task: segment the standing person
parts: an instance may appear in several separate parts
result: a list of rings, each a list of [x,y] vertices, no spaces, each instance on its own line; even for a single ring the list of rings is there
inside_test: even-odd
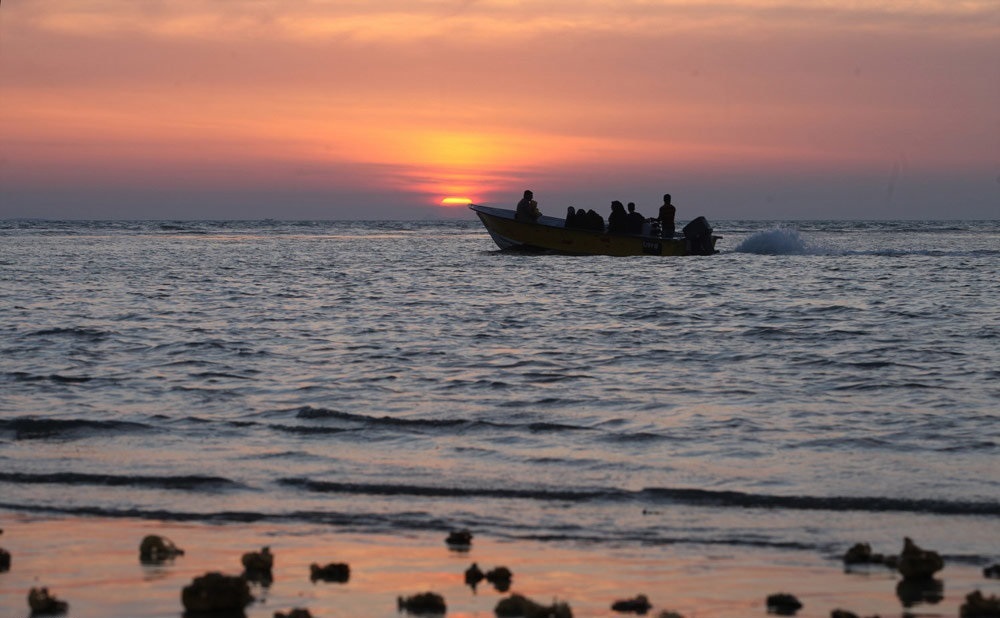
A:
[[[538,208],[537,203],[533,198],[533,192],[529,190],[525,190],[524,195],[517,205],[515,213],[515,220],[522,221],[535,222],[541,214]]]
[[[671,195],[666,193],[663,197],[664,204],[659,209],[659,214],[658,218],[661,226],[661,236],[667,238],[672,238],[675,233],[675,222],[676,208],[671,202]]]

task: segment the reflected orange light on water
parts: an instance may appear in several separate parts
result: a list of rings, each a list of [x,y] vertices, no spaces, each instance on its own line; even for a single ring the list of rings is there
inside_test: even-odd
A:
[[[329,526],[243,524],[205,525],[151,520],[25,517],[6,514],[4,542],[19,566],[0,578],[0,607],[25,607],[25,590],[44,584],[81,614],[114,618],[176,615],[182,611],[180,590],[208,570],[238,575],[242,553],[268,545],[276,556],[273,585],[266,589],[255,583],[251,592],[261,600],[247,607],[248,618],[264,618],[274,611],[305,606],[319,616],[345,615],[377,618],[397,615],[397,599],[430,590],[445,597],[450,618],[493,617],[496,604],[506,596],[483,581],[476,591],[464,584],[463,572],[474,561],[484,570],[504,565],[514,573],[513,591],[542,603],[567,601],[574,615],[612,617],[611,602],[645,592],[658,612],[672,610],[691,617],[736,618],[764,613],[764,595],[773,590],[793,590],[805,602],[807,618],[829,615],[829,607],[864,607],[885,616],[898,612],[900,602],[888,577],[845,577],[839,562],[805,552],[772,549],[760,555],[737,546],[712,547],[695,544],[623,547],[571,543],[500,540],[477,534],[469,551],[451,551],[444,543],[444,532],[389,535],[353,535]],[[140,564],[137,548],[146,534],[166,535],[187,553],[161,565]],[[347,583],[311,582],[310,563],[347,562],[351,574]],[[980,570],[967,565],[950,566],[949,585],[963,591],[980,582]],[[962,595],[949,595],[938,608],[940,615],[956,615]],[[665,511],[641,515],[669,523],[672,516]],[[67,548],[87,561],[65,560]]]

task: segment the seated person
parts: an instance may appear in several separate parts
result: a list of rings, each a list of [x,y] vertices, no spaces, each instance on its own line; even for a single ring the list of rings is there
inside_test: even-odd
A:
[[[627,232],[631,234],[641,234],[643,230],[643,226],[645,222],[645,217],[636,211],[636,207],[634,202],[629,202],[628,205]]]
[[[567,212],[564,225],[567,228],[580,227],[579,222],[578,215],[574,207],[570,206],[567,208]]]
[[[515,219],[519,221],[535,222],[541,215],[536,202],[533,198],[533,192],[529,190],[525,190],[524,195],[517,205],[515,213]]]
[[[624,206],[620,201],[614,200],[611,205],[612,211],[608,218],[608,224],[607,231],[610,233],[626,233],[628,228],[628,216]]]
[[[605,223],[603,217],[598,213],[592,209],[591,209],[586,212],[586,228],[603,232],[605,228]]]

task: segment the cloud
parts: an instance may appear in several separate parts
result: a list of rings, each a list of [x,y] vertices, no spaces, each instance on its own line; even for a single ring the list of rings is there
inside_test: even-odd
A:
[[[351,37],[361,41],[432,39],[445,36],[533,38],[571,30],[636,35],[655,35],[738,23],[776,28],[794,28],[823,24],[828,27],[909,27],[922,24],[936,28],[960,28],[968,33],[995,31],[999,25],[996,4],[990,0],[969,0],[959,3],[948,0],[845,1],[841,0],[734,0],[699,3],[682,0],[550,0],[542,4],[521,1],[485,0],[466,2],[430,0],[401,0],[372,3],[300,0],[294,3],[254,0],[228,0],[224,4],[213,0],[137,0],[124,4],[115,0],[85,0],[68,3],[63,0],[35,0],[31,5],[15,7],[15,11],[44,28],[67,33],[97,36],[110,33],[142,32],[161,37],[201,37],[217,40],[243,37],[294,38]]]
[[[730,0],[721,2],[556,0],[543,4],[514,1],[389,0],[377,3],[306,0],[284,3],[255,0],[132,0],[36,0],[4,7],[1,19],[0,85],[5,103],[0,128],[7,183],[31,177],[79,178],[72,170],[87,169],[108,183],[123,182],[139,167],[146,183],[168,178],[198,186],[266,179],[275,187],[302,181],[289,168],[327,170],[331,179],[316,190],[355,184],[365,189],[381,185],[429,201],[443,192],[492,196],[530,179],[603,183],[653,181],[666,170],[693,176],[870,173],[905,157],[914,172],[997,173],[1000,98],[996,41],[1000,36],[1000,8],[995,2],[936,0],[867,2]]]

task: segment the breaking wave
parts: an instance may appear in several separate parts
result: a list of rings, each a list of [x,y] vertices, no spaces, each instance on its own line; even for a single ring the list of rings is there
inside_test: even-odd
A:
[[[51,473],[20,473],[0,472],[0,482],[27,484],[45,484],[88,485],[122,487],[151,488],[194,491],[199,490],[216,490],[222,488],[234,488],[242,485],[224,477],[194,475],[166,476],[91,474],[67,472]]]
[[[634,491],[612,488],[570,490],[473,487],[451,487],[328,482],[296,477],[278,479],[280,484],[319,493],[435,497],[474,497],[573,502],[598,501],[631,502],[652,507],[674,505],[803,510],[924,513],[944,515],[1000,515],[1000,503],[992,502],[956,501],[875,497],[831,496],[787,496],[681,488],[650,488]]]

